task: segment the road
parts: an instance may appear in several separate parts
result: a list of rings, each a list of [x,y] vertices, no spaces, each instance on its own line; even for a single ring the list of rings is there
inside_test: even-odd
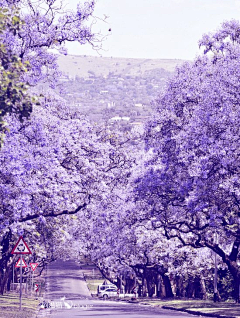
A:
[[[144,318],[157,317],[162,318],[171,317],[175,318],[179,317],[183,318],[196,317],[188,314],[157,308],[150,306],[128,303],[117,301],[94,299],[91,296],[88,289],[81,270],[78,265],[71,261],[66,262],[57,262],[49,266],[47,273],[47,291],[44,297],[45,301],[51,303],[51,308],[40,310],[37,318],[74,318],[78,317],[107,318]]]

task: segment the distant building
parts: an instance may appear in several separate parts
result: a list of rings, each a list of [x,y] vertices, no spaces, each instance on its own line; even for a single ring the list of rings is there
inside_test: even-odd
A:
[[[119,116],[115,116],[115,117],[110,118],[110,121],[122,121],[120,120],[129,121],[130,119],[130,117],[122,116],[124,117]]]
[[[108,106],[106,107],[111,108],[115,107],[115,102],[108,102]]]
[[[143,124],[143,122],[135,122],[137,121],[130,123],[130,125],[137,126],[142,126]]]
[[[120,121],[122,118],[123,117],[117,116],[110,118],[110,121]]]
[[[69,82],[69,76],[67,75],[62,75],[59,79],[60,82]]]

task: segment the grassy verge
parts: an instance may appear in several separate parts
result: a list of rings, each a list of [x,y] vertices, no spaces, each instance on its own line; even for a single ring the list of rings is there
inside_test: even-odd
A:
[[[199,312],[204,315],[211,315],[217,317],[225,316],[226,317],[233,317],[240,318],[240,305],[233,302],[223,302],[215,303],[211,301],[191,300],[171,300],[167,301],[155,300],[144,301],[146,303],[157,306],[169,308],[169,307],[183,311],[192,312]]]
[[[89,291],[94,295],[95,294],[97,294],[98,285],[102,285],[105,282],[107,282],[107,284],[111,284],[111,282],[105,279],[96,278],[96,279],[88,277],[87,279],[87,277],[85,278],[86,280]]]
[[[8,293],[10,294],[5,294],[2,296],[0,296],[0,318],[32,318],[36,316],[36,311],[38,307],[39,301],[32,298],[28,298],[24,297],[22,299],[22,310],[20,311],[19,295],[18,294],[14,294]]]
[[[97,289],[98,285],[99,285],[103,284],[104,280],[105,279],[91,279],[87,278],[86,280],[89,291],[93,294],[97,294]]]
[[[102,285],[104,281],[108,281],[106,282],[110,284],[110,282],[104,278],[99,270],[93,265],[82,265],[81,268],[82,271],[85,279],[87,283],[88,288],[92,295],[97,294],[97,291],[98,285]]]

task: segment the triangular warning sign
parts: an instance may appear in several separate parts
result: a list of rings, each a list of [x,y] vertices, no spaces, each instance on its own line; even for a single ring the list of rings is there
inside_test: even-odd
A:
[[[27,265],[23,258],[21,259],[20,257],[18,261],[15,266],[16,267],[21,267],[22,265],[22,268],[26,268],[27,266]]]
[[[30,265],[33,271],[35,271],[35,270],[39,264],[37,263],[30,263]]]
[[[29,248],[25,241],[24,240],[22,236],[20,236],[17,243],[16,244],[11,253],[12,254],[32,254],[32,253]]]

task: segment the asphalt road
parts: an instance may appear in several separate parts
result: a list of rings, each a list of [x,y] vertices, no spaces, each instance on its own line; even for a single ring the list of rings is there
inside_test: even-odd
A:
[[[45,301],[51,304],[51,308],[40,310],[37,318],[70,318],[81,317],[104,318],[144,318],[157,317],[161,318],[172,317],[183,317],[181,318],[197,317],[188,314],[157,308],[150,306],[107,300],[93,299],[90,294],[85,281],[83,275],[79,266],[70,261],[68,262],[58,262],[49,266],[47,273],[47,292],[44,298]]]

